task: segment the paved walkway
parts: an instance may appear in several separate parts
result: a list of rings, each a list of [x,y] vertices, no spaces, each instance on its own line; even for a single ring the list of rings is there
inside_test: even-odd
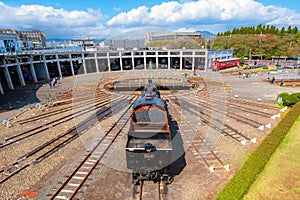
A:
[[[47,84],[40,83],[36,84],[29,84],[23,87],[17,87],[15,90],[9,91],[3,95],[0,96],[0,123],[5,119],[10,119],[16,115],[20,114],[22,112],[26,109],[30,107],[34,107],[36,103],[42,103],[46,101],[49,96],[54,97],[61,93],[63,93],[73,87],[75,77],[68,77],[58,81],[59,84],[55,87],[52,88]]]
[[[105,77],[116,76],[123,72],[105,72],[105,73],[82,75],[73,76],[64,78],[60,80],[58,80],[58,84],[54,87],[50,88],[49,84],[40,83],[36,84],[28,84],[23,87],[18,87],[11,91],[6,92],[5,94],[0,96],[0,124],[2,124],[2,121],[6,119],[10,119],[19,114],[23,111],[29,107],[34,107],[36,103],[42,103],[46,101],[50,97],[54,98],[58,95],[63,93],[71,89],[76,85],[95,80],[98,80]]]
[[[238,95],[238,98],[250,100],[254,101],[261,100],[261,102],[270,103],[274,103],[278,95],[283,92],[292,93],[300,92],[299,87],[280,87],[279,85],[275,84],[274,85],[269,82],[263,81],[267,78],[267,74],[260,74],[262,75],[252,76],[253,77],[242,79],[244,78],[238,78],[238,76],[234,76],[224,75],[222,76],[222,80],[232,86],[232,97],[235,97],[235,95]]]

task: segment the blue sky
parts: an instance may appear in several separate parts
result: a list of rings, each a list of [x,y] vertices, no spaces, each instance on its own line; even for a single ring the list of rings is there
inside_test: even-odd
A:
[[[0,28],[22,30],[38,29],[44,31],[48,38],[84,38],[88,37],[97,38],[107,38],[115,36],[119,34],[125,34],[129,31],[136,33],[136,29],[140,30],[151,27],[153,30],[164,29],[178,31],[184,31],[207,30],[215,33],[242,26],[255,26],[258,24],[266,24],[275,25],[279,27],[286,26],[300,26],[300,5],[298,0],[209,0],[182,0],[174,1],[142,0],[128,0],[124,1],[118,0],[101,1],[93,0],[52,0],[48,1],[32,0],[0,0]]]

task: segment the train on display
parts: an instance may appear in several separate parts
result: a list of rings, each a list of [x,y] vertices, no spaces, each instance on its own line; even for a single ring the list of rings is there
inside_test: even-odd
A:
[[[236,66],[239,66],[240,64],[240,58],[231,58],[231,59],[215,60],[212,61],[212,63],[211,67],[213,71],[217,71],[228,68]]]
[[[160,93],[155,84],[149,83],[145,85],[144,89],[141,93],[141,97],[133,104],[133,111],[130,118],[130,126],[129,128],[126,149],[127,168],[132,170],[132,175],[133,183],[137,185],[141,181],[151,181],[155,182],[162,181],[167,182],[169,178],[169,167],[171,159],[172,146],[171,141],[171,134],[169,124],[169,118],[166,101],[160,98]]]

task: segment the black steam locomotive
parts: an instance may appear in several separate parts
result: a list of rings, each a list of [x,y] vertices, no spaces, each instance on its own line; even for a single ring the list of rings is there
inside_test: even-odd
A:
[[[147,83],[140,97],[133,106],[133,112],[131,116],[127,142],[126,147],[127,168],[132,170],[133,183],[137,184],[142,180],[150,180],[155,182],[159,181],[163,181],[167,182],[169,175],[168,175],[171,158],[172,145],[171,142],[171,134],[169,126],[169,120],[166,102],[160,98],[160,93],[154,83]]]

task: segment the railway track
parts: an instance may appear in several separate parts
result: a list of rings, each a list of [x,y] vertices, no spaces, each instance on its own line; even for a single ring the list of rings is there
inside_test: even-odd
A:
[[[202,107],[200,108],[210,112],[214,112],[222,114],[227,114],[225,115],[235,120],[243,123],[247,125],[251,126],[255,128],[259,128],[261,126],[265,124],[245,116],[241,115],[234,111],[232,111],[228,109],[223,113],[220,113],[220,110],[217,108],[212,107],[208,108],[207,107],[208,104],[216,103],[218,102],[214,102],[202,100],[193,96],[189,96],[189,97],[182,96],[183,101],[186,103],[188,103],[192,105],[190,106],[194,106],[189,102],[192,100],[194,101],[192,102],[196,102]],[[229,125],[228,126],[229,128]]]
[[[91,105],[82,109],[81,109],[75,113],[71,113],[46,123],[30,129],[25,131],[26,132],[19,133],[15,135],[5,138],[5,142],[3,142],[1,146],[0,144],[0,149],[16,143],[33,136],[41,133],[56,126],[60,125],[75,118],[83,115],[95,110],[97,113],[99,108],[100,109],[104,107],[108,107],[110,103],[111,104],[116,103],[125,99],[127,98],[125,97],[121,97],[121,96],[116,98],[111,101],[106,99],[100,101],[94,105]]]
[[[130,116],[132,112],[132,106],[137,98],[136,96],[131,102],[129,106],[128,105],[125,111],[117,120],[114,124],[105,134],[103,138],[99,140],[99,141],[83,160],[61,185],[59,187],[53,195],[51,195],[51,199],[73,199],[76,195],[89,176],[98,164],[102,159],[108,150],[116,139],[121,133],[129,123]]]
[[[214,97],[213,101],[217,103],[224,103],[224,101],[226,101],[226,105],[231,108],[239,111],[243,111],[249,113],[256,114],[254,115],[259,115],[265,117],[270,117],[273,115],[269,113],[272,112],[279,110],[278,109],[278,108],[271,106],[265,105],[258,103],[253,103],[248,101],[238,100],[230,98],[226,98],[224,97],[219,99]],[[211,96],[209,95],[200,95],[199,93],[195,94],[203,101],[207,102],[211,102]],[[262,109],[260,109],[258,113],[258,110],[260,108]]]
[[[214,98],[214,102],[223,103],[224,101],[225,100],[228,107],[249,113],[255,114],[258,115],[265,117],[269,117],[273,114],[270,114],[270,112],[273,112],[278,110],[279,109],[271,106],[267,106],[267,105],[263,107],[262,104],[254,104],[247,101],[235,101],[235,99],[229,98],[224,98],[223,96],[222,100],[220,97],[220,99]],[[205,95],[205,96],[197,94],[196,94],[201,100],[211,102],[211,99],[209,95]],[[259,113],[258,111],[259,108]]]
[[[189,112],[194,114],[196,118],[200,118],[201,123],[203,123],[208,126],[215,130],[219,133],[225,135],[223,136],[228,136],[234,140],[245,145],[246,141],[256,142],[256,138],[250,138],[241,133],[241,132],[230,125],[219,119],[214,118],[210,115],[212,110],[208,107],[204,107],[208,104],[199,104],[203,106],[199,108],[194,104],[198,103],[196,98],[191,104],[191,100],[193,100],[193,97],[187,97],[181,96],[182,104],[185,104],[186,110],[189,110]],[[215,112],[222,114],[226,114],[225,112],[223,113],[219,110],[215,109],[214,108]],[[180,106],[180,102],[176,101],[177,106]],[[194,125],[198,127],[198,124]],[[205,110],[206,112],[202,111]]]
[[[194,96],[190,96],[189,95],[190,99],[197,101],[201,106],[201,108],[208,110],[210,112],[214,111],[212,112],[220,113],[220,109],[219,111],[218,108],[211,107],[212,104],[216,105],[220,103],[224,105],[226,108],[228,104],[228,108],[226,111],[226,116],[227,116],[248,126],[255,127],[253,128],[257,128],[260,130],[264,130],[264,127],[270,127],[271,123],[269,122],[270,118],[275,120],[274,116],[280,117],[280,114],[274,114],[279,112],[280,111],[278,107],[271,106],[262,104],[261,103],[257,104],[256,103],[252,104],[251,101],[248,105],[247,103],[248,106],[240,109],[239,106],[233,106],[233,103],[231,103],[227,104],[227,99],[224,103],[224,100],[222,101],[221,102],[215,99],[213,101],[211,100],[203,99],[201,96],[197,95],[198,99]],[[258,110],[262,107],[257,108],[254,106],[259,105],[265,106],[261,109],[264,109],[264,111]],[[228,124],[224,124],[232,130],[235,128],[230,128],[232,126]],[[255,138],[254,140],[251,141],[255,141]],[[210,109],[207,108],[210,107]]]
[[[141,180],[139,185],[134,185],[133,192],[133,199],[140,200],[152,200],[154,199],[159,200],[163,200],[167,199],[166,195],[167,191],[167,187],[165,183],[162,181],[160,181],[156,183],[150,182],[152,181],[147,181]]]
[[[24,119],[20,119],[16,118],[13,122],[22,125],[27,123],[34,122],[37,120],[43,119],[49,117],[64,113],[65,112],[85,106],[85,105],[94,104],[100,101],[106,99],[108,99],[112,96],[105,94],[107,93],[100,93],[100,92],[93,97],[89,95],[79,99],[69,99],[63,103],[56,104],[50,108],[52,109],[46,112],[42,112],[35,116],[31,116],[30,118]]]
[[[52,104],[54,105],[46,105],[46,106],[41,103],[36,104],[36,109],[40,110],[41,112],[38,116],[31,116],[30,118],[26,119],[13,118],[12,121],[16,124],[21,124],[21,125],[25,124],[29,122],[35,122],[35,120],[42,119],[50,116],[54,116],[59,113],[62,112],[69,110],[68,108],[76,108],[80,106],[87,105],[90,103],[93,103],[103,96],[105,96],[109,97],[110,95],[100,90],[99,85],[100,84],[107,79],[103,79],[98,83],[96,87],[93,85],[86,84],[81,88],[74,91],[74,89],[71,89],[61,94],[54,98]],[[79,92],[80,96],[76,96]],[[43,112],[46,109],[47,112]],[[48,110],[50,107],[50,111]]]
[[[180,110],[180,105],[179,105],[170,98],[163,97],[168,100],[169,109],[168,109],[171,116],[178,122],[180,122],[180,126],[179,130],[185,142],[187,143],[186,146],[192,146],[193,148],[196,152],[196,154],[203,162],[212,172],[217,169],[225,169],[227,172],[229,169],[229,165],[225,165],[221,159],[212,149],[205,139],[202,137],[197,128],[198,124],[197,120],[195,121],[194,121],[190,119],[186,119],[185,116],[182,116]],[[191,113],[190,118],[196,118],[196,115],[195,115]]]
[[[228,101],[237,103],[247,105],[252,105],[256,107],[262,108],[275,111],[278,111],[278,106],[274,105],[267,105],[259,102],[255,102],[247,100],[240,99],[228,98]]]
[[[32,151],[22,156],[13,163],[7,166],[0,170],[0,184],[5,182],[15,175],[19,173],[31,165],[38,163],[49,157],[52,154],[56,152],[63,147],[69,143],[73,141],[85,133],[85,131],[89,129],[106,116],[119,109],[126,105],[126,101],[122,100],[112,106],[105,107],[97,112],[96,117],[92,115],[84,121],[65,132],[39,146]],[[130,98],[130,102],[133,100],[134,96]],[[81,130],[78,134],[77,130]]]

